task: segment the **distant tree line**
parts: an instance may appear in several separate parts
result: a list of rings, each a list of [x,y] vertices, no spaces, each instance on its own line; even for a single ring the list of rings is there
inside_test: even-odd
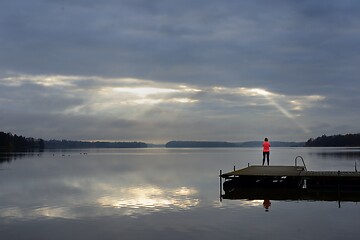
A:
[[[214,141],[171,141],[167,143],[166,143],[165,147],[170,148],[215,148],[220,147],[218,148],[239,147],[262,147],[262,141],[256,141],[238,142],[234,142]],[[304,146],[304,142],[288,142],[275,141],[271,142],[271,147],[302,147]]]
[[[306,142],[292,142],[274,141],[270,141],[271,143],[271,147],[303,147],[305,143]],[[262,145],[263,141],[246,141],[248,142],[235,143],[240,147],[262,147]]]
[[[226,147],[237,147],[239,146],[235,143],[226,142],[208,141],[171,141],[165,144],[165,146],[168,148],[207,148]]]
[[[45,141],[45,148],[53,149],[70,148],[146,148],[147,144],[143,142],[104,142],[98,141],[94,142],[82,141],[58,140],[48,140],[50,141]]]
[[[335,135],[329,136],[323,135],[314,139],[312,138],[308,140],[305,144],[306,147],[359,147],[360,145],[360,135],[359,133],[357,134]]]
[[[26,151],[48,149],[55,149],[78,148],[144,148],[148,147],[146,143],[142,142],[103,142],[99,141],[93,142],[82,141],[60,140],[50,140],[46,141],[42,139],[37,139],[15,135],[11,133],[0,132],[0,151],[8,152],[15,151]]]
[[[0,132],[0,150],[5,151],[25,151],[37,149],[43,149],[44,147],[44,140],[40,139],[29,138],[22,136],[14,135],[11,133]]]

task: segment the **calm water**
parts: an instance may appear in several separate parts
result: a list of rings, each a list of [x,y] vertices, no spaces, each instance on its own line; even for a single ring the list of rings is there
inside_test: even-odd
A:
[[[262,199],[254,200],[219,200],[219,170],[228,171],[232,170],[234,165],[239,168],[261,163],[262,154],[260,149],[229,148],[231,149],[98,149],[76,150],[10,155],[0,154],[0,239],[168,239],[218,239],[222,238],[253,239],[359,239],[360,231],[360,204],[353,202],[321,201],[271,201],[270,211],[265,211]],[[360,159],[360,149],[319,149],[297,148],[273,148],[270,158],[271,165],[293,165],[295,156],[302,155],[309,170],[354,170],[354,162]],[[357,166],[360,170],[360,160]]]

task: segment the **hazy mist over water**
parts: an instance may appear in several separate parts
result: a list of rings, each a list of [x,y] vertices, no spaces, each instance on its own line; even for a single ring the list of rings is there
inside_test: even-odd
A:
[[[263,199],[247,200],[219,200],[219,170],[230,171],[235,167],[240,168],[261,163],[262,154],[260,148],[182,149],[149,148],[147,149],[95,149],[59,151],[10,155],[0,154],[0,231],[1,239],[188,239],[215,239],[238,236],[244,239],[331,239],[358,239],[360,224],[358,220],[360,209],[357,202],[317,201],[273,201],[267,213],[263,207]],[[355,161],[359,160],[360,148],[273,148],[270,157],[270,165],[293,165],[295,156],[302,155],[309,170],[354,170]]]

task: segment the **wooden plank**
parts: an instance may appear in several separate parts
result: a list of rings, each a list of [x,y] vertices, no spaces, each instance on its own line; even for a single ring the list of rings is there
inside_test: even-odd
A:
[[[223,177],[230,176],[299,176],[299,175],[303,170],[304,172],[304,167],[300,166],[252,166],[238,170],[226,173],[222,175]]]
[[[252,166],[238,170],[222,174],[221,176],[257,176],[255,175],[264,176],[300,176],[304,177],[319,176],[326,176],[333,177],[337,176],[344,177],[360,177],[360,172],[346,171],[305,171],[304,167],[300,166],[260,166],[254,165],[256,166]]]

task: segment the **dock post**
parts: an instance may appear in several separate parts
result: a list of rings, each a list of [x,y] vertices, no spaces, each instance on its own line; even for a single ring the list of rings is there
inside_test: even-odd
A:
[[[235,172],[236,169],[235,164],[233,169]]]
[[[222,170],[220,170],[220,176],[219,174],[220,178],[220,202],[222,199]]]
[[[340,193],[341,189],[340,188],[340,180],[341,182],[340,175],[340,171],[338,171],[338,208],[341,208]]]
[[[355,172],[359,172],[357,170],[357,161],[355,159]]]

